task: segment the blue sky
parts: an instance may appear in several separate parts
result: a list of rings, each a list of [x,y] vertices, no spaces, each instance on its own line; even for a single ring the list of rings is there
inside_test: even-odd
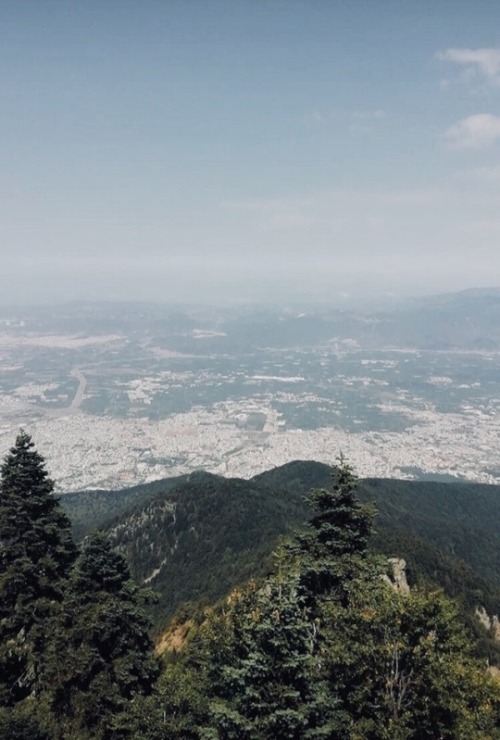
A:
[[[0,302],[70,299],[245,300],[302,298],[376,292],[419,293],[500,284],[500,3],[496,0],[226,0],[58,1],[0,0]]]

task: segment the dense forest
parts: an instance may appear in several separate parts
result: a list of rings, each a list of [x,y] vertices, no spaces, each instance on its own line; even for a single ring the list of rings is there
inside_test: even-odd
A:
[[[423,503],[402,482],[358,481],[343,459],[334,469],[301,462],[239,484],[203,474],[133,490],[114,507],[115,494],[105,493],[56,499],[44,462],[28,434],[21,432],[2,466],[0,485],[0,740],[169,739],[350,738],[500,738],[500,684],[486,664],[496,662],[493,634],[471,616],[479,606],[492,615],[499,612],[495,510],[499,499],[484,488],[476,500],[465,487],[451,502],[439,485]],[[404,556],[409,562],[410,590],[393,580],[386,555]],[[173,616],[161,659],[155,654],[151,637]],[[445,546],[440,528],[449,521]]]
[[[225,478],[202,472],[155,482],[120,491],[92,491],[63,495],[61,502],[72,521],[74,536],[79,539],[96,528],[106,531],[114,546],[126,557],[134,579],[139,583],[148,582],[158,594],[157,602],[147,607],[155,635],[160,634],[169,618],[177,614],[180,620],[193,616],[251,578],[272,572],[272,555],[281,537],[292,537],[312,515],[306,494],[312,489],[330,487],[332,467],[313,461],[295,461],[258,475],[249,480]],[[477,654],[493,665],[500,665],[500,641],[493,639],[495,630],[484,630],[475,615],[478,607],[492,616],[500,613],[500,486],[462,482],[410,481],[383,479],[359,480],[357,495],[361,501],[375,505],[377,515],[370,541],[371,550],[386,557],[404,557],[409,585],[429,589],[442,588],[446,595],[456,600]]]

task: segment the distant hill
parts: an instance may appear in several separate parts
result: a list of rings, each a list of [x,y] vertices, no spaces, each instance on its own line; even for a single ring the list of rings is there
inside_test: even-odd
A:
[[[158,493],[165,493],[186,479],[189,475],[183,475],[139,485],[120,490],[92,490],[67,493],[62,496],[61,502],[71,518],[75,537],[80,538],[91,530],[103,528],[118,517],[130,511],[137,505],[143,504],[150,498]]]
[[[414,347],[422,349],[449,349],[492,350],[500,348],[500,289],[481,290],[477,289],[423,298],[400,306],[397,311],[385,312],[376,316],[380,320],[374,325],[373,342],[385,345]]]
[[[290,532],[290,528],[302,522],[307,515],[307,509],[301,494],[292,494],[285,490],[275,491],[261,483],[237,479],[228,479],[206,473],[194,473],[174,487],[149,497],[145,503],[119,518],[109,526],[110,535],[116,546],[124,552],[129,560],[133,575],[138,581],[149,583],[160,595],[159,603],[154,610],[155,618],[159,620],[171,615],[183,602],[194,601],[208,603],[217,600],[237,584],[267,571],[270,555],[280,535]]]
[[[275,307],[236,309],[229,315],[225,312],[201,318],[191,324],[185,321],[184,331],[173,330],[174,324],[170,322],[163,325],[162,331],[156,334],[155,341],[158,345],[186,353],[216,353],[253,351],[263,347],[308,347],[347,343],[375,349],[406,348],[437,350],[496,350],[500,348],[500,289],[478,289],[402,301],[381,310],[325,308],[312,307],[302,311]],[[196,328],[205,330],[202,339]]]
[[[440,586],[451,596],[460,598],[471,606],[479,601],[491,612],[498,613],[500,589],[500,486],[460,482],[414,481],[386,479],[362,479],[357,492],[360,500],[374,504],[377,511],[373,544],[376,550],[389,556],[403,557],[407,560],[409,581],[432,583]],[[314,487],[328,487],[330,479],[330,467],[316,462],[295,461],[264,473],[253,478],[274,490],[287,490],[296,495],[303,494]]]
[[[104,302],[100,303],[76,302],[55,307],[13,308],[7,313],[5,307],[1,313],[16,324],[18,332],[61,332],[84,335],[114,333],[142,347],[152,347],[197,356],[219,354],[253,352],[261,348],[309,347],[344,344],[376,349],[405,348],[441,350],[500,350],[500,288],[468,290],[452,293],[394,300],[377,309],[351,302],[348,309],[325,304],[277,306],[237,305],[230,307],[121,303]]]

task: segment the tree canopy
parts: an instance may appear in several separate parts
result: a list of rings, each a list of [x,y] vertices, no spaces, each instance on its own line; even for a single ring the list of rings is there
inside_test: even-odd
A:
[[[143,736],[136,723],[133,737],[178,737],[227,740],[330,738],[341,740],[422,740],[426,738],[494,738],[499,732],[500,687],[473,657],[454,604],[438,592],[397,592],[384,578],[386,563],[369,553],[368,540],[374,512],[356,500],[356,478],[343,461],[333,472],[331,489],[312,490],[309,498],[314,509],[308,527],[291,546],[276,553],[277,571],[262,582],[236,590],[220,608],[209,612],[175,666],[170,668],[148,705],[154,723]],[[176,687],[174,702],[168,686]],[[177,736],[175,728],[184,728]]]
[[[111,728],[130,700],[137,695],[150,693],[158,672],[157,663],[152,654],[152,644],[148,633],[149,623],[142,608],[140,590],[132,583],[127,565],[123,557],[112,549],[111,545],[104,535],[97,533],[84,540],[82,551],[73,568],[61,610],[52,625],[52,639],[47,651],[43,681],[55,737],[63,738],[71,734],[81,738],[98,739],[112,736]]]
[[[43,652],[46,640],[44,626],[63,596],[63,585],[76,556],[76,547],[72,539],[70,522],[53,493],[54,486],[45,469],[44,459],[35,449],[30,436],[22,429],[1,468],[0,489],[0,700],[7,705],[12,705],[37,689],[38,661]]]
[[[150,595],[131,581],[127,562],[102,533],[89,534],[78,550],[71,537],[69,520],[63,514],[44,465],[29,436],[22,430],[1,468],[0,503],[0,739],[47,740],[303,740],[423,740],[427,738],[486,740],[499,737],[500,686],[473,656],[455,604],[438,592],[414,588],[408,593],[395,590],[384,576],[388,563],[372,553],[368,545],[375,511],[357,500],[355,475],[343,459],[332,471],[331,487],[314,489],[308,497],[313,513],[304,530],[275,553],[273,573],[242,585],[216,607],[211,607],[192,629],[186,646],[165,665],[160,680],[143,608]]]

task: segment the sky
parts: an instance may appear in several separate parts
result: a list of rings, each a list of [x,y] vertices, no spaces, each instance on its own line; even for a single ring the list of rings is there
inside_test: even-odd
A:
[[[0,0],[0,303],[34,303],[76,299],[211,302],[306,299],[334,300],[340,296],[430,293],[500,285],[500,2],[494,0],[63,0]]]

